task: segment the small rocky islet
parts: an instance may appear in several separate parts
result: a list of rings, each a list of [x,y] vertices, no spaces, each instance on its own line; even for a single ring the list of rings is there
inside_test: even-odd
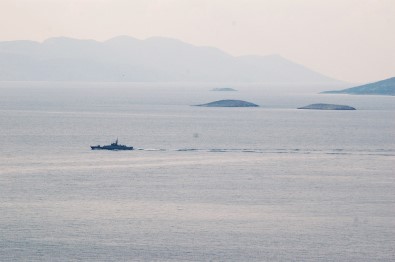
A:
[[[223,87],[221,88],[214,88],[210,90],[212,91],[227,92],[233,92],[238,90],[231,88],[227,87]]]
[[[312,104],[305,106],[297,108],[298,109],[304,109],[321,110],[356,110],[355,108],[350,106],[344,105],[331,104],[319,103],[315,103],[317,104]]]
[[[259,105],[249,102],[241,100],[220,100],[216,101],[204,104],[196,105],[194,106],[207,107],[259,107]]]

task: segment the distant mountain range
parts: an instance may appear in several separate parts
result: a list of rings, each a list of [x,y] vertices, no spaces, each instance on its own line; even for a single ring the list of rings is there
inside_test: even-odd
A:
[[[175,39],[156,37],[140,40],[126,36],[119,36],[103,42],[99,42],[91,40],[80,40],[62,37],[49,39],[41,43],[30,41],[14,41],[0,42],[0,81],[116,81],[139,82],[250,82],[277,83],[306,83],[337,84],[341,82],[313,71],[303,66],[290,61],[278,55],[262,56],[243,56],[235,57],[213,47],[202,47],[191,45]]]
[[[321,93],[334,94],[346,94],[367,95],[395,95],[395,77],[394,77],[387,79],[376,82],[363,85],[345,89],[336,91],[327,91]]]

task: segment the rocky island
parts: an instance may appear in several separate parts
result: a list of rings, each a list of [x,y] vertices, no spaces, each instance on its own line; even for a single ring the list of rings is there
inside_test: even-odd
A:
[[[366,95],[387,95],[394,96],[395,94],[395,77],[394,77],[387,79],[376,82],[363,85],[350,88],[341,90],[333,91],[327,91],[321,93],[330,94],[345,94]]]
[[[205,104],[197,105],[195,106],[208,107],[259,107],[259,106],[253,103],[241,100],[218,100],[220,101],[216,101]]]
[[[307,106],[297,108],[300,109],[306,109],[323,110],[357,110],[353,107],[345,105],[327,104],[322,103],[319,103],[315,104],[311,104]]]
[[[231,91],[238,91],[236,89],[230,88],[214,88],[210,91],[226,91],[224,92]]]

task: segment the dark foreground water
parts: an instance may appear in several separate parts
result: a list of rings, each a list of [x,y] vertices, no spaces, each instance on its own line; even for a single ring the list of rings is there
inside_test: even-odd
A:
[[[209,92],[210,87],[162,86],[158,87],[92,84],[0,83],[0,261],[121,261],[130,260],[163,261],[208,260],[231,261],[395,261],[395,177],[394,173],[395,147],[395,97],[293,94],[266,94],[253,88],[230,94]],[[262,108],[204,108],[188,106],[221,98],[240,98],[261,104]],[[316,102],[336,102],[358,107],[358,111],[323,111],[297,110],[293,108]],[[137,150],[125,152],[91,151],[89,146],[109,143],[117,137],[123,143],[135,146]]]

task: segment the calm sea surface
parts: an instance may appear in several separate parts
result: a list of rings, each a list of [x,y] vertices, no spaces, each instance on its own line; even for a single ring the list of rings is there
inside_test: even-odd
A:
[[[57,83],[1,82],[0,91],[0,261],[187,261],[395,261],[395,97],[302,94],[293,92],[266,92],[260,85],[236,86],[239,92],[213,92],[209,89],[219,86],[176,84]],[[206,108],[189,106],[226,98],[247,100],[262,105],[258,108]],[[298,110],[294,108],[317,102],[344,104],[356,107],[357,111],[328,111]],[[120,143],[134,146],[137,150],[124,152],[90,151],[90,145],[107,144],[118,138]]]

